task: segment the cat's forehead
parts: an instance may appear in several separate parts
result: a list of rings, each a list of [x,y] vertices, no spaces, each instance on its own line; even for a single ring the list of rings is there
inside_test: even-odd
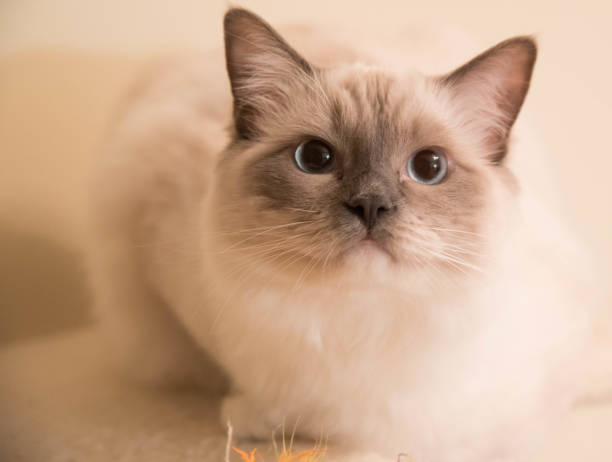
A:
[[[434,110],[437,103],[432,98],[433,93],[426,79],[417,73],[398,76],[385,70],[361,65],[354,65],[329,71],[323,76],[328,97],[332,136],[351,152],[367,149],[369,156],[385,155],[400,147],[414,144],[442,132],[442,125]]]
[[[322,77],[328,94],[332,97],[333,109],[338,127],[349,124],[358,125],[370,124],[375,121],[391,123],[393,113],[401,106],[406,104],[410,91],[405,92],[399,91],[396,77],[380,69],[364,66],[353,65],[330,70],[324,73]]]

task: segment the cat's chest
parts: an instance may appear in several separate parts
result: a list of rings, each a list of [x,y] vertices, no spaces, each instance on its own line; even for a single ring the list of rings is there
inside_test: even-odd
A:
[[[466,350],[475,341],[463,332],[454,332],[452,340],[446,337],[446,326],[437,322],[428,310],[442,308],[421,306],[418,300],[411,300],[409,295],[370,290],[341,290],[334,293],[319,291],[280,291],[259,289],[255,290],[236,291],[229,297],[226,292],[215,295],[210,314],[211,341],[217,346],[222,345],[217,351],[230,363],[242,364],[242,358],[275,358],[275,364],[267,367],[292,369],[296,363],[308,364],[316,369],[331,371],[341,365],[344,370],[367,375],[377,368],[382,375],[401,375],[425,361],[427,357],[440,354],[443,344],[451,344]]]
[[[394,396],[389,413],[394,414],[394,406],[401,402],[408,408],[418,409],[420,405],[412,396],[428,396],[433,390],[438,396],[450,399],[460,395],[470,402],[477,402],[511,388],[516,379],[514,370],[523,370],[522,385],[529,394],[536,388],[544,372],[533,362],[534,368],[525,363],[538,351],[530,351],[517,341],[513,326],[486,326],[479,320],[457,314],[455,320],[432,316],[403,298],[380,292],[365,293],[358,291],[325,297],[304,293],[285,294],[267,291],[246,293],[234,299],[234,304],[218,316],[213,327],[215,351],[238,385],[263,393],[280,393],[276,385],[290,383],[293,391],[286,398],[288,402],[314,388],[324,389],[338,400],[353,389],[356,383],[375,388],[380,400],[371,401],[378,407],[385,408],[390,401],[384,396]],[[443,307],[427,307],[433,310]]]

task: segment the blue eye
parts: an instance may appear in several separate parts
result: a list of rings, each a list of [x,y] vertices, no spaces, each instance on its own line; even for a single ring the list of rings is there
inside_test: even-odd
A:
[[[420,183],[428,185],[432,185],[440,183],[446,177],[448,169],[447,157],[443,153],[430,149],[425,149],[415,152],[410,158],[407,165],[407,172],[412,179]]]
[[[334,157],[331,148],[321,141],[315,140],[309,140],[301,143],[297,148],[294,155],[296,163],[299,169],[306,173],[317,174],[326,173],[330,171],[333,165]]]

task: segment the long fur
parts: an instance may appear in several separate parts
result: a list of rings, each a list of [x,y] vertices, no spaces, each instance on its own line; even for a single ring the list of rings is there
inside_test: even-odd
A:
[[[494,61],[442,77],[423,76],[405,64],[393,66],[354,61],[331,67],[316,67],[334,53],[332,44],[303,60],[260,19],[235,9],[226,20],[226,46],[229,50],[231,86],[226,83],[219,57],[200,58],[203,62],[163,66],[137,85],[111,129],[93,186],[91,268],[99,314],[128,370],[139,378],[166,383],[219,383],[219,369],[231,379],[231,391],[224,401],[221,420],[230,421],[237,435],[267,438],[278,425],[296,426],[300,434],[393,456],[406,452],[416,461],[486,462],[520,457],[536,435],[568,408],[584,388],[582,358],[594,351],[590,340],[599,300],[583,250],[522,182],[514,158],[539,156],[526,137],[510,145],[506,158],[498,154],[522,103],[533,63],[533,43],[497,47],[489,55]],[[354,189],[367,188],[392,195],[398,210],[395,220],[382,225],[393,239],[380,238],[385,251],[361,244],[362,224],[342,212],[341,201]],[[296,144],[306,135],[327,140],[343,155],[344,176],[308,175],[297,170],[291,158]],[[403,169],[410,154],[425,144],[447,147],[453,167],[447,181],[435,187],[412,183]],[[516,99],[510,109],[498,103],[509,90]]]

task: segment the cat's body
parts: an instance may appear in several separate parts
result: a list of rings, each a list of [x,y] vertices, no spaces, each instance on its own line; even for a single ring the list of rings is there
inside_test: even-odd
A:
[[[338,240],[313,261],[283,246],[309,232],[292,228],[314,224],[317,200],[294,206],[268,192],[265,180],[253,187],[278,203],[272,211],[242,189],[245,181],[231,181],[249,165],[255,175],[269,175],[269,183],[285,181],[265,166],[259,172],[251,163],[259,154],[247,135],[227,148],[232,96],[215,60],[162,73],[134,93],[112,132],[97,182],[95,214],[97,241],[92,252],[93,280],[102,314],[123,355],[135,354],[134,372],[175,380],[207,380],[200,349],[205,350],[220,364],[232,381],[232,394],[224,400],[223,415],[240,434],[268,438],[280,423],[312,437],[329,437],[330,442],[387,454],[408,453],[417,461],[483,462],[514,457],[535,432],[563,412],[575,397],[579,357],[587,351],[591,303],[581,278],[589,279],[580,263],[580,252],[533,198],[522,195],[510,168],[494,180],[463,178],[460,187],[468,192],[450,225],[441,218],[432,235],[422,231],[417,241],[452,239],[453,255],[431,269],[427,260],[404,266],[388,256],[396,250],[367,243],[335,255]],[[379,72],[360,65],[352,65],[326,78],[349,82]],[[458,192],[449,190],[450,203],[432,203],[414,214],[443,213],[458,207],[451,202]],[[428,100],[420,75],[401,77],[416,87],[415,100]],[[520,156],[531,156],[528,143],[519,142]],[[327,48],[322,59],[310,55],[314,63],[331,59]],[[293,198],[295,191],[285,185],[282,193]],[[278,219],[279,209],[296,214]],[[278,237],[274,230],[294,231]],[[477,210],[473,224],[467,217]],[[265,241],[272,233],[277,241]]]

